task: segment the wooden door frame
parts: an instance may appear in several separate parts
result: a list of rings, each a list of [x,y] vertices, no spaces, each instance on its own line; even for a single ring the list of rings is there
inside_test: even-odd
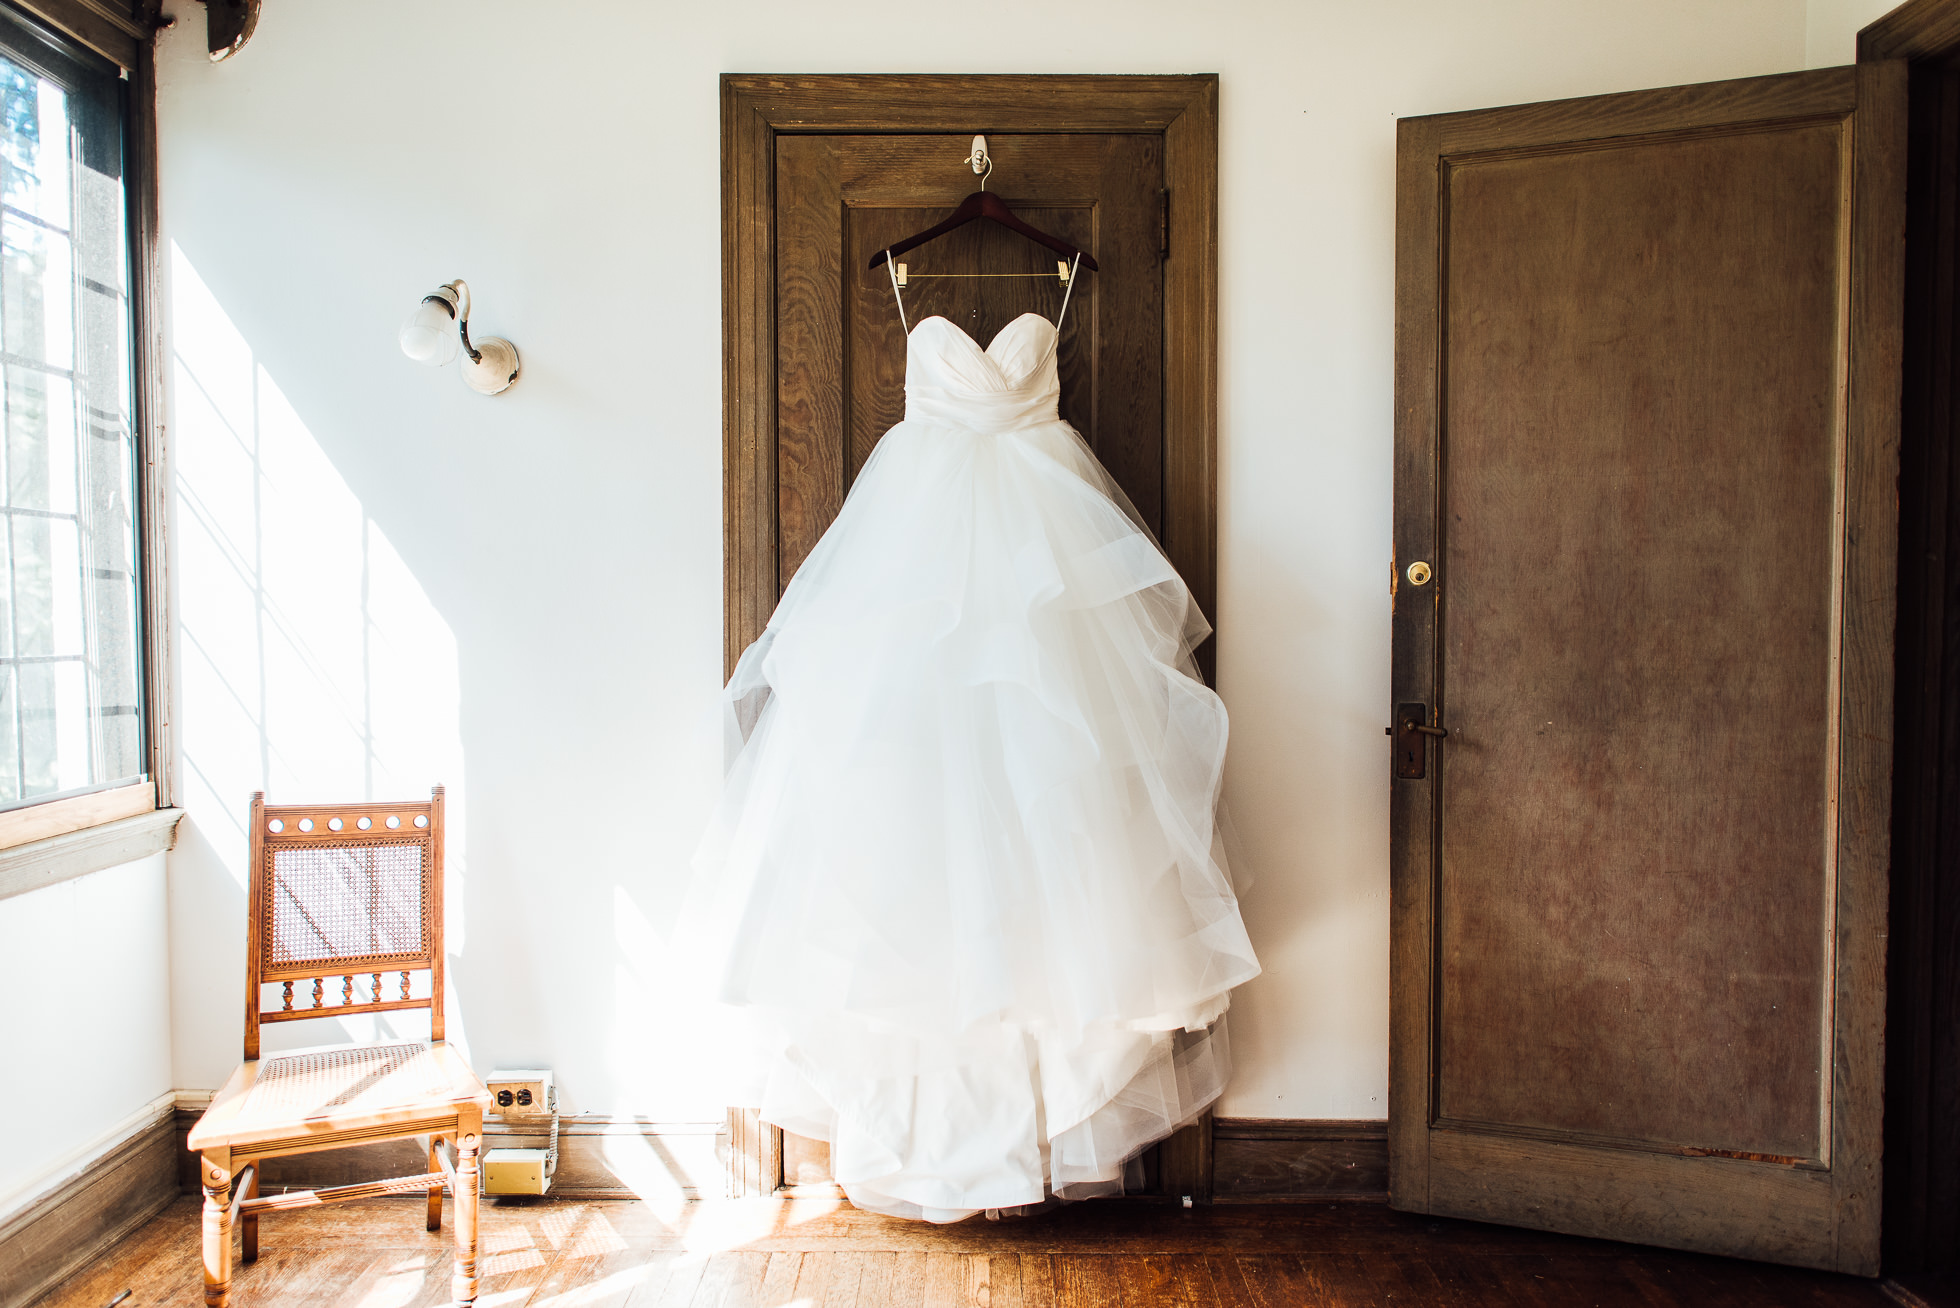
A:
[[[1960,120],[1960,0],[1914,0],[1881,17],[1858,34],[1858,62],[1906,60],[1910,87],[1904,394],[1901,440],[1898,660],[1886,1073],[1884,1266],[1890,1276],[1960,1272],[1960,1178],[1953,1165],[1960,1097],[1960,1042],[1954,1038],[1954,997],[1960,974],[1960,884],[1951,853],[1960,830],[1960,741],[1951,726],[1960,710],[1960,655],[1949,617],[1960,597],[1952,543],[1960,536],[1960,461],[1955,450],[1960,424],[1953,388],[1960,375],[1960,308],[1954,303],[1960,268],[1951,237],[1960,206],[1960,178],[1950,164]]]
[[[724,675],[765,626],[779,595],[779,546],[777,538],[774,141],[779,134],[1154,134],[1163,136],[1169,231],[1164,271],[1164,381],[1165,471],[1162,545],[1208,618],[1216,615],[1217,263],[1217,75],[792,75],[724,74],[721,79],[724,396]]]
[[[776,525],[777,475],[775,140],[781,134],[1153,134],[1163,137],[1168,232],[1163,271],[1164,493],[1161,543],[1207,617],[1215,620],[1216,568],[1218,75],[798,75],[724,74],[721,79],[724,445],[724,676],[765,627],[779,596],[779,544]],[[772,1193],[783,1183],[781,1132],[760,1122],[752,1108],[730,1110],[730,1194]],[[1209,1117],[1169,1141],[1159,1160],[1164,1185],[1208,1201],[1212,1191]],[[1207,642],[1198,657],[1208,673],[1215,642]]]
[[[1736,1158],[1723,1175],[1789,1212],[1826,1205],[1835,1235],[1834,1267],[1868,1275],[1877,1272],[1892,767],[1893,673],[1904,197],[1904,67],[1896,62],[1566,101],[1402,120],[1398,127],[1397,204],[1395,543],[1396,561],[1435,560],[1443,538],[1441,483],[1444,390],[1439,239],[1446,160],[1481,150],[1720,128],[1742,121],[1840,115],[1851,119],[1849,344],[1843,457],[1841,709],[1837,783],[1837,907],[1828,1173]],[[1391,1203],[1421,1211],[1451,1211],[1432,1197],[1431,1147],[1442,1140],[1460,1168],[1473,1152],[1498,1150],[1486,1137],[1432,1129],[1435,1087],[1436,907],[1441,856],[1436,766],[1421,780],[1391,781]],[[1622,1239],[1663,1238],[1692,1159],[1628,1150],[1616,1165],[1522,1135],[1501,1145],[1506,1160],[1545,1179],[1547,1194],[1493,1199],[1485,1221],[1500,1207],[1528,1225]],[[1440,706],[1440,637],[1448,574],[1445,560],[1438,585],[1400,593],[1394,612],[1392,699]],[[1710,1210],[1702,1228],[1716,1249],[1730,1225],[1723,1212]],[[1776,1259],[1788,1250],[1764,1246],[1756,1255]]]

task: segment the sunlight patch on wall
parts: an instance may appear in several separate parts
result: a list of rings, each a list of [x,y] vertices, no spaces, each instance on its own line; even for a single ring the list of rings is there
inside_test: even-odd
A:
[[[448,953],[461,955],[464,830],[459,664],[456,638],[387,536],[187,258],[171,244],[173,367],[176,421],[171,449],[175,490],[173,591],[177,618],[179,795],[203,838],[230,874],[239,911],[212,929],[241,927],[247,846],[244,820],[252,791],[264,790],[270,803],[422,798],[435,783],[446,786]],[[285,1044],[426,1035],[422,1013],[342,1021],[340,1031],[306,1022],[281,1029]],[[449,1038],[461,1038],[455,1003],[451,997]]]

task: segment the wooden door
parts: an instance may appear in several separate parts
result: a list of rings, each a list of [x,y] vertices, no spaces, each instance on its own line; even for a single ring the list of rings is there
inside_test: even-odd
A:
[[[1215,591],[1216,303],[1216,76],[815,76],[725,75],[722,82],[727,667],[756,636],[794,573],[831,521],[877,440],[903,415],[905,342],[887,271],[866,268],[873,252],[938,220],[979,184],[965,160],[974,134],[985,134],[997,166],[987,184],[1028,221],[1092,253],[1101,271],[1079,273],[1060,338],[1061,409],[1137,507],[1208,616]],[[942,314],[983,344],[1023,311],[1055,318],[1064,292],[1048,249],[983,221],[907,253],[906,318]],[[766,1127],[748,1109],[731,1112],[730,1193],[745,1194],[828,1180],[826,1150]],[[1145,1173],[1166,1192],[1210,1197],[1209,1131],[1189,1127],[1152,1154]],[[1197,652],[1208,673],[1211,642]]]
[[[1396,1207],[1873,1274],[1877,1270],[1898,417],[1903,85],[1897,65],[1878,65],[1403,121],[1399,141],[1394,681],[1391,1194]]]

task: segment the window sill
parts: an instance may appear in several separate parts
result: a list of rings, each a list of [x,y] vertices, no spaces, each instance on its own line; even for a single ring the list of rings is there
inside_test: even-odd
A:
[[[172,848],[182,808],[156,810],[0,850],[0,901],[123,864]]]

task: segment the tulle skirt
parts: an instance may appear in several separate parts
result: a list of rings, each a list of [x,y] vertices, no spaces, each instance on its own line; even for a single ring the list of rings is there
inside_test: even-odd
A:
[[[1208,1107],[1230,1073],[1222,1023],[1231,988],[1258,974],[1222,854],[1215,815],[1228,726],[1222,702],[1199,679],[1190,652],[1210,631],[1180,579],[1079,436],[1061,421],[996,434],[909,419],[886,434],[726,689],[733,754],[721,801],[697,859],[696,895],[681,933],[726,1002],[751,1008],[769,1045],[761,1115],[787,1130],[829,1142],[832,1174],[858,1206],[933,1220],[1121,1189],[1125,1162]]]

